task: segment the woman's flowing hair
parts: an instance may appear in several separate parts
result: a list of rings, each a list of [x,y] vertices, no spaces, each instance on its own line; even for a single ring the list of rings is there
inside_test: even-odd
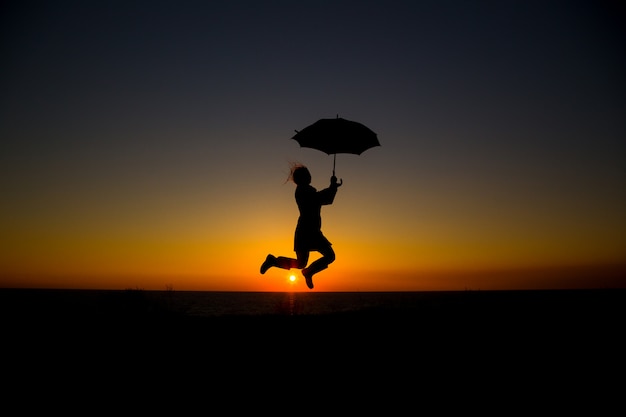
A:
[[[305,165],[299,162],[295,161],[291,161],[289,162],[290,170],[288,176],[285,182],[285,183],[290,181],[295,183],[293,175],[294,175],[294,172],[300,168],[307,168]]]

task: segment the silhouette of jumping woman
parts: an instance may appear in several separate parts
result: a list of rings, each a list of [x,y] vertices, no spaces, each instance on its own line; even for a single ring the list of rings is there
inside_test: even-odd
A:
[[[338,187],[342,185],[342,181],[337,183],[337,178],[333,175],[330,180],[330,187],[319,191],[310,185],[311,181],[311,174],[306,166],[298,164],[291,168],[290,178],[297,186],[295,192],[295,199],[300,213],[294,235],[294,249],[297,259],[282,256],[276,257],[271,254],[267,255],[266,259],[261,266],[260,271],[262,275],[271,267],[286,269],[296,268],[301,269],[309,290],[314,288],[312,277],[317,273],[327,268],[335,259],[335,253],[330,242],[323,234],[321,230],[321,206],[333,204]],[[316,251],[322,254],[322,257],[313,262],[307,267],[310,251]]]

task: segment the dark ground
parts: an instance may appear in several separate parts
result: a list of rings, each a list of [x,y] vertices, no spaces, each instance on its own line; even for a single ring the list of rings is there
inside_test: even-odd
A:
[[[57,375],[64,374],[72,389],[80,391],[113,379],[112,389],[131,393],[134,387],[180,388],[215,390],[268,390],[280,395],[318,395],[344,397],[350,388],[370,393],[358,401],[375,400],[382,391],[405,400],[422,398],[423,390],[471,395],[475,399],[504,395],[521,403],[544,398],[586,402],[600,392],[605,400],[595,405],[594,411],[623,395],[624,382],[626,290],[529,291],[434,293],[418,303],[400,303],[335,314],[198,317],[178,313],[162,303],[146,298],[141,291],[124,291],[84,298],[69,292],[0,289],[4,358],[6,367],[5,378],[17,384],[58,384]]]

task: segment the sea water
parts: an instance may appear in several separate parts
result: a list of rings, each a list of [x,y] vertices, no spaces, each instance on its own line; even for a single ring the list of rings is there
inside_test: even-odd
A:
[[[443,314],[461,317],[471,312],[478,312],[487,317],[496,317],[506,311],[513,312],[521,317],[532,314],[539,315],[549,311],[558,314],[582,312],[586,314],[609,309],[616,309],[623,313],[625,291],[580,290],[536,291],[490,291],[394,292],[243,292],[197,291],[102,290],[0,289],[0,307],[5,317],[18,317],[30,314],[60,313],[70,316],[94,313],[101,316],[109,314],[130,315],[161,314],[174,313],[179,316],[202,317],[278,315],[286,316],[321,315],[360,313],[393,313],[438,316]]]
[[[0,304],[9,315],[42,314],[57,312],[64,312],[70,315],[85,313],[95,313],[99,314],[120,313],[166,312],[195,317],[278,315],[318,315],[359,312],[375,310],[405,310],[440,303],[443,297],[448,299],[458,293],[412,292],[253,292],[185,291],[114,290],[13,289],[1,289],[0,294]]]
[[[428,297],[427,293],[407,292],[400,292],[396,293],[388,292],[176,292],[170,295],[161,292],[152,294],[171,299],[173,306],[188,315],[197,316],[244,315],[304,315],[344,313],[361,311],[369,309],[397,307],[408,308],[413,304]]]

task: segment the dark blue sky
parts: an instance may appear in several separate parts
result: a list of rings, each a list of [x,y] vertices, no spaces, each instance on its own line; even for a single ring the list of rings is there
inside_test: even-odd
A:
[[[337,157],[338,173],[346,182],[344,211],[359,207],[357,221],[336,215],[338,233],[357,236],[375,248],[391,246],[445,263],[465,265],[477,256],[474,250],[464,250],[479,236],[484,254],[510,244],[510,251],[497,255],[502,263],[567,263],[582,257],[585,262],[626,262],[626,84],[626,44],[624,7],[613,1],[182,1],[104,1],[4,2],[1,11],[0,122],[3,206],[2,221],[7,232],[4,243],[18,254],[0,264],[7,271],[21,270],[12,258],[27,259],[26,252],[41,253],[46,243],[15,245],[19,239],[45,242],[57,233],[67,233],[68,249],[113,228],[112,242],[125,239],[130,224],[138,225],[134,236],[189,239],[197,233],[219,240],[233,231],[260,244],[265,228],[259,228],[260,218],[269,216],[285,237],[288,249],[293,219],[291,189],[283,185],[289,160],[308,163],[321,188],[333,165],[327,155],[300,148],[290,139],[294,132],[321,118],[340,116],[366,124],[379,134],[381,146],[358,157],[343,155]],[[269,200],[262,212],[251,212],[249,207]],[[418,267],[413,261],[402,260],[403,269]]]

